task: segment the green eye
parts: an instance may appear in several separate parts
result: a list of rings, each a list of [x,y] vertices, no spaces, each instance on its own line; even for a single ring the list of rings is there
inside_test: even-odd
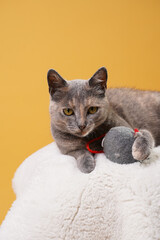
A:
[[[72,109],[68,108],[64,109],[63,110],[64,114],[68,116],[70,116],[74,114],[74,111]]]
[[[99,107],[90,107],[88,110],[88,114],[93,114],[97,112],[98,108]]]

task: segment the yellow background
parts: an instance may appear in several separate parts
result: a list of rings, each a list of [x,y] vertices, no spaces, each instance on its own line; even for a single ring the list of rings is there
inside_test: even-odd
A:
[[[16,169],[25,158],[35,151],[51,142],[52,138],[50,132],[50,123],[48,110],[49,100],[48,88],[46,78],[46,73],[49,68],[55,68],[65,79],[83,78],[87,79],[91,77],[98,68],[102,66],[106,66],[109,74],[108,86],[112,87],[119,86],[126,86],[147,89],[160,90],[160,0],[154,0],[65,0],[39,0],[15,1],[1,0],[0,5],[0,120],[0,150],[0,222],[1,222],[12,203],[15,197],[11,187],[11,180]]]

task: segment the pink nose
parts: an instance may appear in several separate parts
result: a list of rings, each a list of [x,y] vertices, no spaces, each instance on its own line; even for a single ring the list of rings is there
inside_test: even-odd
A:
[[[78,125],[79,129],[82,131],[86,126],[87,125]]]

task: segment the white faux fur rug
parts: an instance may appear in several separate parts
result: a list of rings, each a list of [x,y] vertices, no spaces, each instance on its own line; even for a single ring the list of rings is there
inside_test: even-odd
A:
[[[136,163],[128,165],[119,165],[110,161],[101,153],[96,156],[97,162],[95,170],[89,174],[81,173],[77,168],[75,159],[69,156],[62,155],[59,151],[55,143],[52,143],[38,151],[25,160],[18,169],[13,180],[13,187],[17,197],[0,228],[0,240],[100,240],[160,240],[160,147],[155,149],[153,159],[147,163]]]

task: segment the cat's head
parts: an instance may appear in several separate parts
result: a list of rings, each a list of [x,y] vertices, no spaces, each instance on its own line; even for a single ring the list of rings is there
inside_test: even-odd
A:
[[[77,80],[67,81],[62,78],[56,71],[52,69],[48,71],[48,75],[47,76],[49,88],[50,98],[50,106],[51,124],[53,130],[55,128],[62,132],[69,133],[76,136],[81,137],[85,137],[97,127],[105,121],[107,117],[108,107],[108,102],[106,97],[107,77],[107,72],[106,68],[102,67],[88,80]]]

